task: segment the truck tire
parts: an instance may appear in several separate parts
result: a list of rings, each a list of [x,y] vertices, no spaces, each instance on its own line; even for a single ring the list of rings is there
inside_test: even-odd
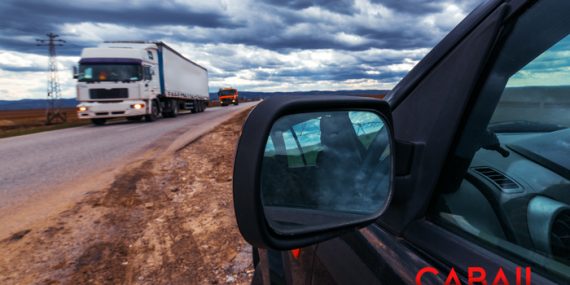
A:
[[[179,108],[178,103],[176,100],[166,101],[167,106],[163,111],[162,113],[163,117],[168,118],[173,118],[177,116],[179,112]]]
[[[198,113],[199,111],[199,102],[195,100],[194,99],[193,104],[191,111],[193,113]]]
[[[91,119],[91,121],[94,125],[99,126],[105,125],[107,119],[103,118],[98,118],[94,119]]]
[[[151,114],[145,115],[145,121],[148,122],[152,122],[158,119],[159,113],[160,112],[156,101],[153,101],[151,107]]]

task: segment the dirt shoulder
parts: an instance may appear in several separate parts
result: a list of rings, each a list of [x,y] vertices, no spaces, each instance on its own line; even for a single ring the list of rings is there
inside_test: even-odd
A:
[[[231,192],[232,166],[236,143],[248,111],[246,109],[217,128],[171,156],[151,159],[131,164],[105,189],[90,192],[79,202],[58,215],[30,228],[20,230],[0,242],[0,284],[204,284],[249,283],[253,274],[250,248],[241,237],[235,223]]]

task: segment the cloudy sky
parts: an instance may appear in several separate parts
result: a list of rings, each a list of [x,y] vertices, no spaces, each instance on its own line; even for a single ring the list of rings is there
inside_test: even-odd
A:
[[[336,90],[349,89],[388,89],[394,86],[441,38],[483,0],[355,0],[287,0],[149,0],[117,1],[103,0],[93,1],[73,0],[1,0],[0,5],[0,100],[11,100],[25,98],[44,98],[46,91],[47,48],[35,46],[35,40],[50,32],[60,34],[67,42],[66,46],[58,49],[63,97],[75,97],[74,81],[71,75],[71,67],[78,61],[81,48],[93,46],[105,40],[163,40],[184,55],[209,68],[210,90],[229,85],[251,91]]]

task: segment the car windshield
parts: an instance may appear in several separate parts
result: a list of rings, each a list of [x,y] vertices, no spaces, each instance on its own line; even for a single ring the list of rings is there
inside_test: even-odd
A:
[[[234,95],[236,91],[234,90],[222,90],[224,91],[220,91],[219,94],[221,96],[223,96]]]
[[[81,64],[79,68],[79,76],[78,80],[83,82],[106,81],[136,81],[141,80],[142,76],[142,69],[140,65],[134,64],[109,64]]]
[[[566,36],[556,44],[526,65],[509,79],[500,101],[489,125],[489,129],[497,133],[507,133],[550,132],[568,128],[570,124],[570,118],[567,107],[570,103],[570,71],[568,67],[568,62],[563,55],[570,49],[570,37]]]

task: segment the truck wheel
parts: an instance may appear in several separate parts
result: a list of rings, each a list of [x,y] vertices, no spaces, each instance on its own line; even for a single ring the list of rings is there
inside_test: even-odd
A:
[[[193,105],[191,111],[193,113],[198,113],[199,111],[198,101],[194,100],[193,103]]]
[[[171,106],[169,106],[163,110],[162,114],[164,118],[173,118],[177,116],[179,112],[178,102],[177,102],[173,100],[167,104]]]
[[[235,105],[239,105],[239,102],[235,101],[237,102],[233,103]]]
[[[105,125],[106,121],[106,119],[104,118],[98,118],[96,119],[91,119],[91,122],[95,125],[100,126]]]
[[[152,122],[158,119],[159,114],[159,110],[156,102],[154,100],[152,103],[151,110],[151,114],[145,115],[145,121],[148,122]]]

